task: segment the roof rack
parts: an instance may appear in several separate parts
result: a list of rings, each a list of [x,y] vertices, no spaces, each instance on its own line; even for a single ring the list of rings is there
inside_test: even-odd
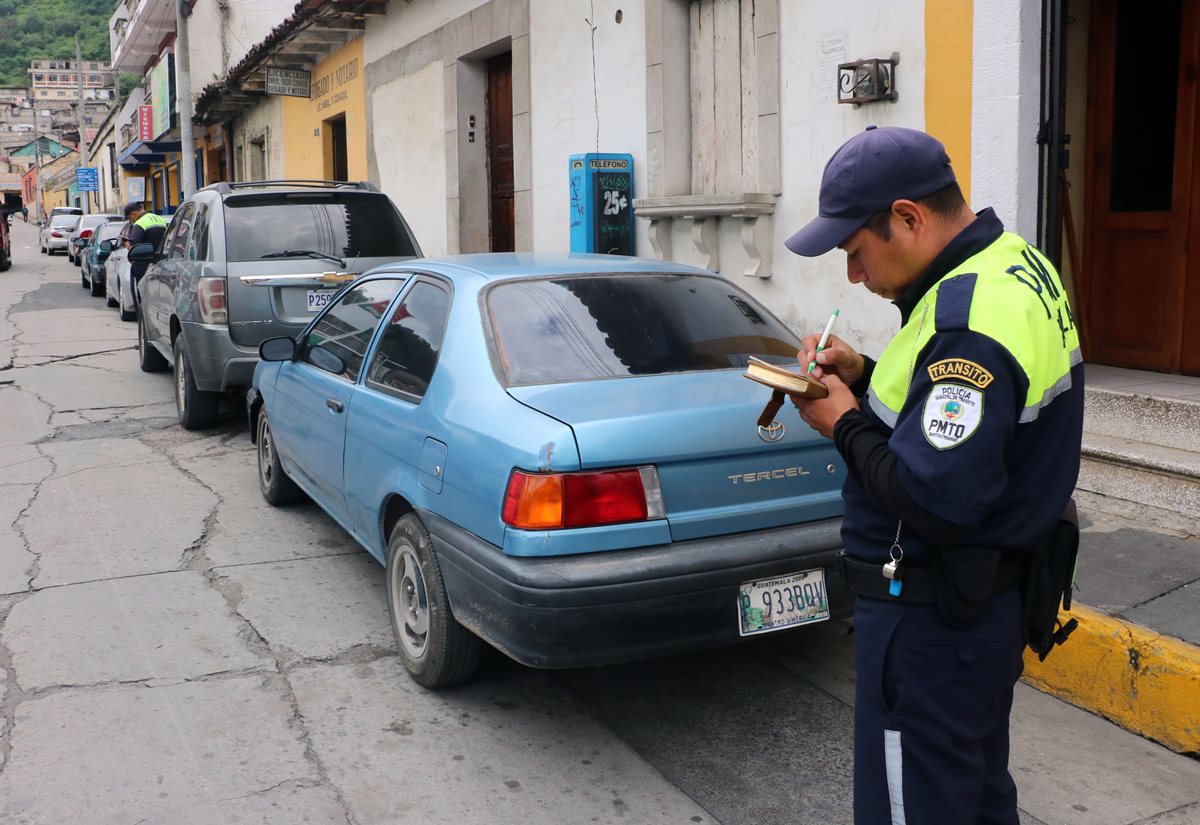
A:
[[[379,192],[378,188],[373,184],[367,181],[350,182],[345,181],[310,180],[286,179],[288,180],[262,180],[238,182],[219,182],[203,187],[204,190],[212,190],[224,195],[238,189],[276,187],[329,188],[352,188],[366,191]]]

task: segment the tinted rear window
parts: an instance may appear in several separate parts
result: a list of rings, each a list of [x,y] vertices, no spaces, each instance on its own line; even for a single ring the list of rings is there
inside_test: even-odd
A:
[[[258,261],[263,255],[284,250],[312,250],[348,259],[356,257],[402,257],[415,255],[414,244],[397,211],[386,196],[369,193],[338,192],[334,194],[258,194],[229,197],[225,201],[225,215],[227,256],[230,261]]]
[[[504,283],[489,290],[486,301],[497,348],[509,384],[540,384],[593,379],[744,367],[750,354],[777,363],[793,363],[800,344],[798,337],[751,297],[723,279],[709,276],[654,274],[580,276]]]

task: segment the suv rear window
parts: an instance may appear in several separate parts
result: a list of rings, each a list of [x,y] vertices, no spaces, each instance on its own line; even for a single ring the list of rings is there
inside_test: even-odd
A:
[[[369,257],[410,257],[416,255],[414,244],[399,214],[386,196],[375,193],[338,192],[334,193],[267,193],[230,196],[224,200],[227,254],[229,261],[257,261],[267,254],[288,250],[312,250],[342,258]]]
[[[496,346],[508,384],[537,384],[690,371],[743,368],[750,354],[775,363],[793,363],[801,344],[798,337],[750,296],[723,279],[709,276],[658,274],[607,274],[518,281],[499,284],[488,292],[486,300]]]

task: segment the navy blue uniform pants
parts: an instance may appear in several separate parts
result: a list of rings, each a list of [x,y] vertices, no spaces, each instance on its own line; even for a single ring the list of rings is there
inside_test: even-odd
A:
[[[980,621],[968,629],[952,629],[939,620],[935,605],[910,605],[859,597],[855,609],[856,667],[854,800],[856,825],[1017,825],[1016,788],[1008,770],[1010,714],[1014,687],[1023,670],[1019,595],[1016,589],[994,598],[990,609]]]

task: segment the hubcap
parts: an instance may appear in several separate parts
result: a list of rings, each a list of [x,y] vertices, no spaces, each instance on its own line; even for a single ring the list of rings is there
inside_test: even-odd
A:
[[[270,428],[264,416],[260,421],[258,460],[261,484],[265,490],[270,488],[273,475],[273,445]]]
[[[413,658],[420,658],[425,654],[428,644],[429,622],[430,617],[426,586],[418,562],[412,549],[406,546],[400,550],[399,557],[390,573],[392,578],[391,597],[391,606],[399,631],[400,641],[407,653]]]

